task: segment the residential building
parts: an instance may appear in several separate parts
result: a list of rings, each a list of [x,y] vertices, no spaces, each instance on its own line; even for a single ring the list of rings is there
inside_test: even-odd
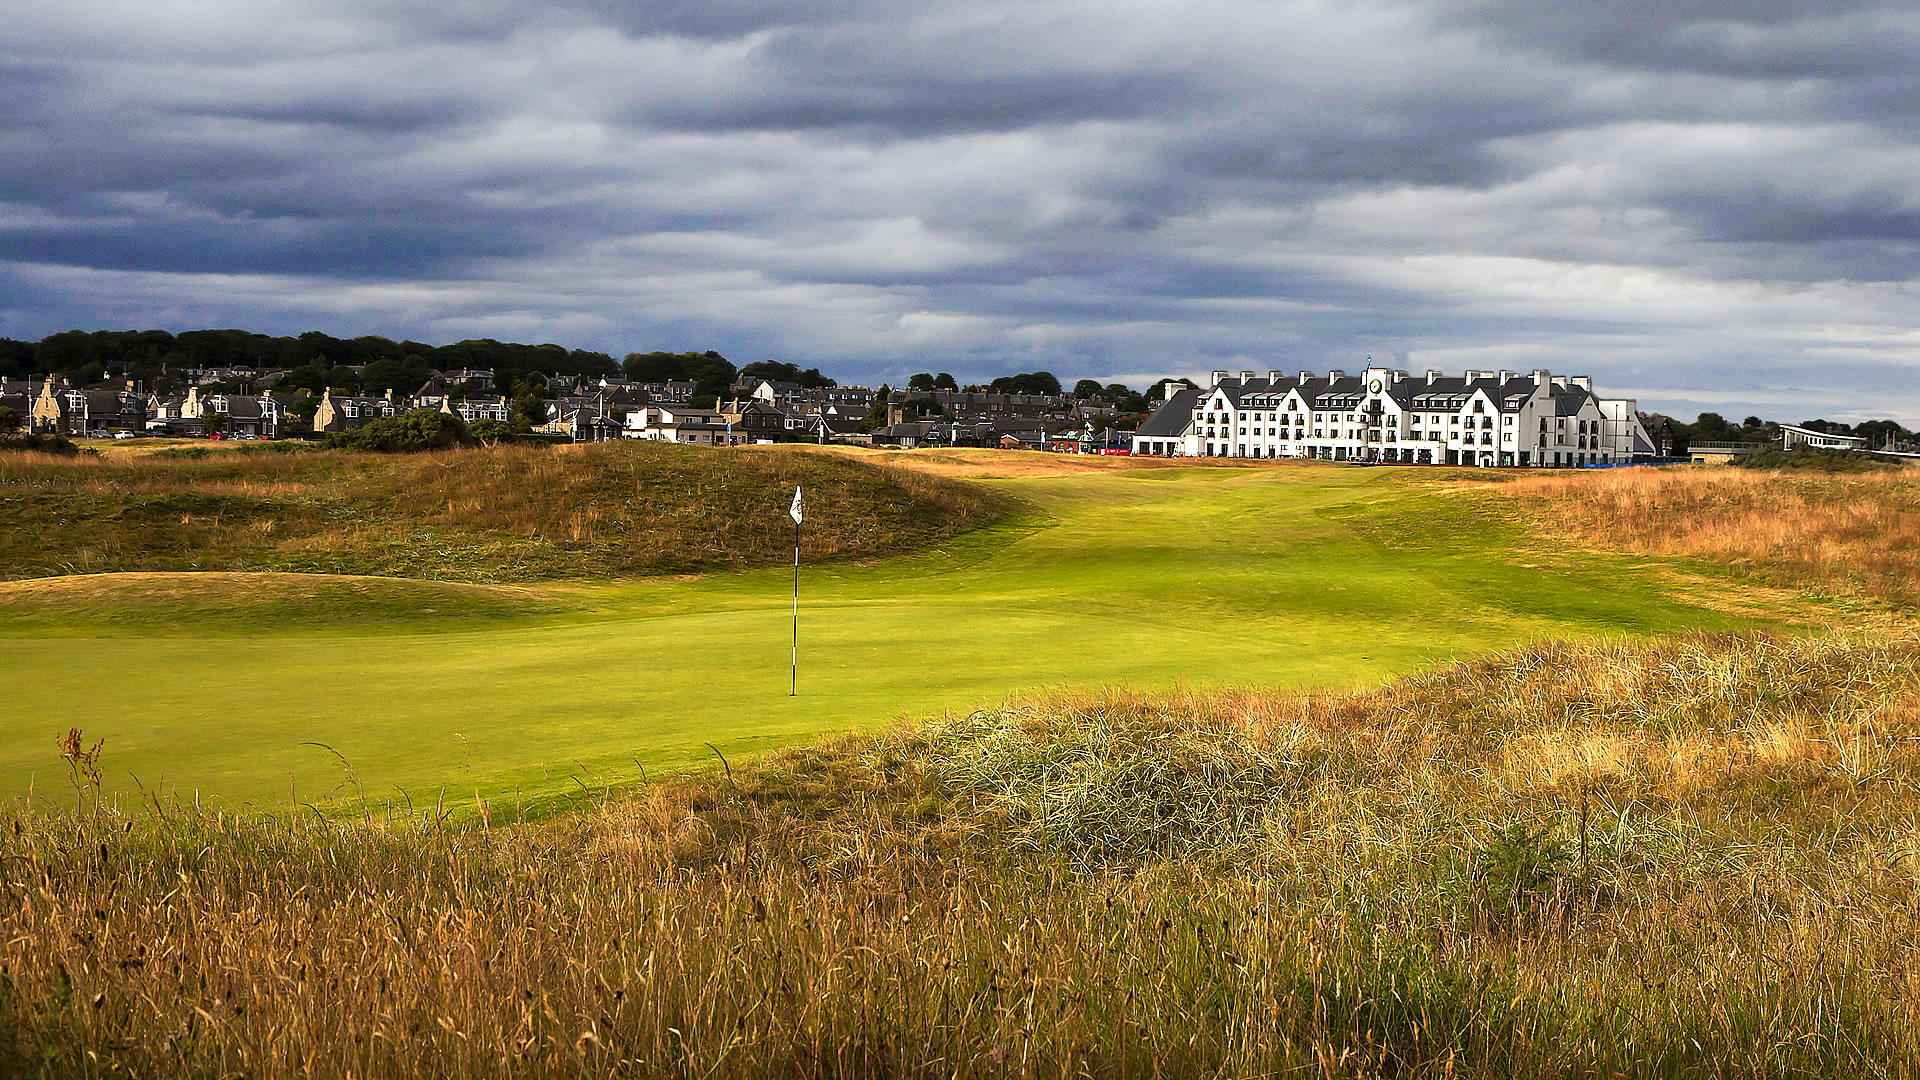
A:
[[[1133,434],[1134,453],[1167,456],[1309,459],[1496,467],[1586,466],[1649,459],[1657,455],[1631,399],[1601,399],[1586,376],[1553,376],[1551,372],[1469,371],[1459,378],[1428,370],[1422,378],[1382,367],[1369,367],[1358,375],[1269,372],[1264,379],[1251,372],[1214,371],[1211,387],[1179,390]]]
[[[394,402],[391,390],[382,397],[335,395],[329,390],[323,394],[314,416],[313,427],[315,432],[351,431],[380,418],[393,416],[406,410]]]
[[[1817,449],[1840,450],[1869,450],[1869,438],[1858,436],[1832,434],[1794,425],[1782,425],[1783,441],[1784,448],[1789,450],[1803,446]]]
[[[33,431],[67,435],[99,436],[114,430],[144,430],[147,416],[145,396],[137,391],[130,381],[123,390],[87,390],[56,383],[54,376],[47,376],[31,408],[29,422]]]
[[[623,394],[636,404],[662,403],[667,404],[686,404],[697,390],[696,383],[689,381],[646,382],[603,377],[597,380],[584,383],[580,391],[584,395],[606,391],[611,402],[616,394]]]
[[[623,425],[617,417],[600,412],[596,407],[590,405],[564,409],[532,429],[539,433],[566,436],[575,442],[596,442],[609,441],[623,437]]]
[[[737,445],[754,441],[751,436],[731,429],[725,414],[718,410],[666,405],[650,405],[628,412],[623,437],[684,444],[713,446]]]
[[[0,379],[0,408],[10,410],[13,415],[10,423],[22,431],[31,426],[34,397],[29,380],[10,380]],[[5,429],[0,429],[0,434],[6,433]]]
[[[759,399],[747,399],[723,403],[718,410],[735,433],[744,434],[751,442],[776,442],[785,437],[788,431],[787,415],[780,409]]]
[[[1059,422],[1078,421],[1094,413],[1082,407],[1072,395],[1038,395],[938,390],[899,390],[891,390],[886,401],[889,425],[926,419],[932,416],[949,416],[960,421],[997,419],[1007,417],[1054,420]],[[1097,411],[1111,413],[1110,408]]]
[[[512,418],[511,406],[505,395],[492,399],[470,400],[442,400],[439,411],[457,416],[463,421],[469,424],[482,420],[489,420],[510,423]]]

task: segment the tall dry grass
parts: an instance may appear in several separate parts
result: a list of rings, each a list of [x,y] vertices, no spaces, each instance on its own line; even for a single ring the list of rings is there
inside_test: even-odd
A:
[[[1520,500],[1546,530],[1600,546],[1653,554],[1687,556],[1726,566],[1772,584],[1882,599],[1908,608],[1920,600],[1920,468],[1866,473],[1783,472],[1730,468],[1681,467],[1531,475],[1490,489]]]
[[[1920,640],[1701,636],[1653,643],[1543,645],[1441,670],[1370,693],[1316,697],[1264,691],[1053,695],[674,780],[547,825],[452,829],[431,809],[405,828],[373,821],[243,820],[176,807],[122,808],[83,808],[16,807],[0,835],[0,1070],[52,1076],[1314,1076],[1913,1075],[1920,1060],[1920,812]]]

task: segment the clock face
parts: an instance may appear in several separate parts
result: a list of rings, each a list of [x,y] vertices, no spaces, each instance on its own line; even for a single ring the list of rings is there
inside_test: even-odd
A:
[[[1370,387],[1372,392],[1377,393],[1381,391],[1382,387],[1382,382],[1376,379],[1371,382]]]

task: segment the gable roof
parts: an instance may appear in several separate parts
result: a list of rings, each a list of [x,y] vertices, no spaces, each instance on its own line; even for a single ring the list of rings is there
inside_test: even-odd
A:
[[[1176,437],[1184,435],[1191,421],[1191,416],[1198,403],[1211,392],[1202,389],[1188,388],[1177,392],[1140,424],[1135,433],[1138,437]]]

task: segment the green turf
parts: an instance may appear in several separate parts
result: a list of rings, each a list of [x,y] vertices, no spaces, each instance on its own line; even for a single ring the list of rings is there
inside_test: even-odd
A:
[[[0,794],[70,795],[53,740],[71,724],[104,738],[107,781],[236,805],[337,801],[352,791],[328,745],[347,760],[370,804],[472,804],[478,788],[499,812],[713,758],[708,741],[731,755],[888,722],[893,716],[975,708],[1023,688],[1066,685],[1270,684],[1347,687],[1543,636],[1634,634],[1743,624],[1682,600],[1657,564],[1623,557],[1547,552],[1478,499],[1442,492],[1410,470],[1289,467],[1142,471],[990,481],[1031,504],[1031,513],[910,558],[803,571],[799,696],[788,698],[789,570],[779,569],[641,584],[557,586],[520,618],[483,603],[470,618],[409,616],[405,604],[368,599],[366,620],[345,623],[336,608],[313,629],[289,624],[283,597],[256,633],[199,633],[193,620],[0,609],[0,674],[9,690],[0,739]]]

